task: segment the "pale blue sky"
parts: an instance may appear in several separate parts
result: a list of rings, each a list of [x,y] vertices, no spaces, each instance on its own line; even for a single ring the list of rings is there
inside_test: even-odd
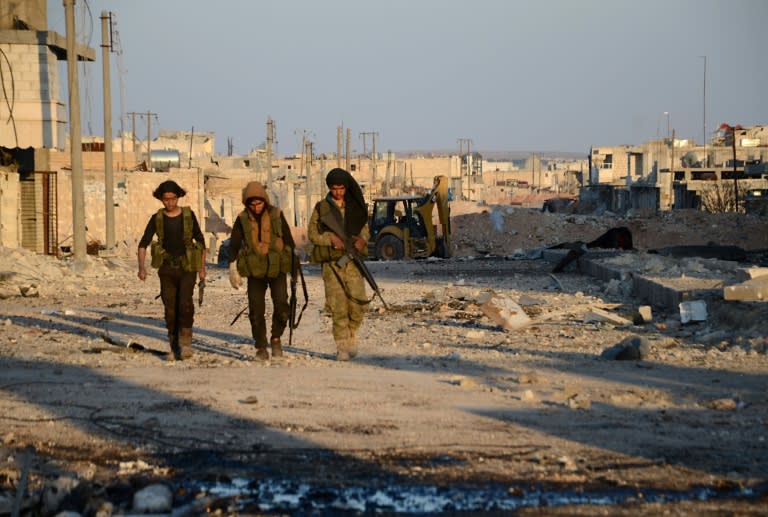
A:
[[[679,137],[702,142],[704,131],[704,59],[706,55],[706,130],[709,135],[723,122],[743,125],[768,124],[768,0],[387,0],[376,2],[365,0],[77,0],[77,30],[89,36],[98,58],[80,78],[83,108],[83,131],[103,135],[101,84],[100,12],[113,11],[117,19],[124,73],[118,73],[116,56],[112,54],[114,136],[118,135],[120,111],[158,113],[152,129],[214,131],[217,151],[224,153],[230,137],[236,154],[243,154],[265,142],[267,116],[275,120],[279,154],[299,152],[302,131],[308,131],[318,152],[335,152],[337,125],[351,129],[353,149],[362,151],[361,132],[377,132],[377,150],[458,149],[458,138],[471,138],[473,149],[491,151],[555,151],[587,153],[590,146],[636,144],[667,134],[667,118]],[[48,0],[49,28],[65,34],[63,1]],[[146,138],[146,122],[137,123],[137,137]],[[120,106],[121,76],[125,103]],[[82,15],[86,4],[93,19]]]

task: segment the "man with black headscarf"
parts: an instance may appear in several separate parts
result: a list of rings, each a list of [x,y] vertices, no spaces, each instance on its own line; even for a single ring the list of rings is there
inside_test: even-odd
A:
[[[329,192],[324,199],[317,203],[312,213],[308,228],[308,238],[314,245],[311,257],[312,262],[321,264],[325,290],[326,304],[331,313],[333,324],[333,335],[337,350],[336,360],[345,361],[357,356],[357,345],[356,336],[363,319],[369,301],[366,296],[364,279],[353,261],[346,262],[342,267],[336,263],[345,253],[345,244],[343,239],[332,231],[321,219],[330,215],[342,223],[345,232],[359,254],[367,255],[367,244],[370,236],[367,222],[368,216],[366,203],[359,185],[349,172],[340,168],[334,168],[325,176]]]
[[[138,247],[138,278],[143,281],[148,277],[145,265],[147,247],[151,245],[151,265],[158,270],[170,347],[175,359],[189,359],[192,355],[192,331],[194,316],[193,294],[196,276],[204,281],[206,275],[204,237],[194,212],[188,207],[178,206],[178,200],[186,195],[186,191],[173,181],[169,180],[160,184],[153,193],[154,197],[163,203],[163,207],[150,217]],[[154,235],[158,236],[157,241],[152,242]]]

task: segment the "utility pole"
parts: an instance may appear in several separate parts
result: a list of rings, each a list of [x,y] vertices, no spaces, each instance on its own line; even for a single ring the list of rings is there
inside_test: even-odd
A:
[[[386,179],[385,180],[385,190],[383,193],[384,196],[389,196],[390,186],[392,175],[392,153],[390,149],[387,153]]]
[[[674,146],[675,132],[673,128],[671,136],[672,139],[670,143],[670,186],[670,209],[674,209],[674,198],[675,200],[674,191],[675,170],[674,151]]]
[[[377,177],[377,163],[376,142],[376,138],[379,133],[372,133],[372,194],[378,194],[378,190],[376,185]]]
[[[142,117],[146,117],[147,121],[147,167],[148,171],[152,171],[151,160],[151,118],[154,116],[157,121],[157,114],[148,111],[139,115]]]
[[[313,144],[310,140],[305,138],[306,179],[306,184],[305,209],[306,219],[304,222],[304,227],[308,224],[311,211],[311,170],[313,158]]]
[[[272,182],[272,153],[274,138],[274,125],[273,121],[270,116],[267,121],[267,132],[266,145],[267,161],[267,180],[269,186]]]
[[[112,250],[115,246],[114,186],[113,160],[112,153],[112,128],[110,70],[110,64],[109,53],[112,49],[111,40],[111,27],[108,27],[108,21],[111,25],[111,13],[101,12],[102,45],[103,97],[105,176],[105,224],[106,246],[107,250]]]
[[[472,143],[471,139],[465,138],[458,138],[459,148],[459,152],[460,160],[465,163],[461,163],[461,172],[465,173],[467,178],[467,190],[465,196],[464,196],[466,200],[470,200],[470,192],[471,188],[470,183],[471,143]],[[463,189],[463,181],[461,179],[460,183]],[[466,143],[466,154],[464,151],[464,146]],[[465,155],[467,159],[462,159]]]
[[[191,129],[190,140],[189,154],[188,163],[188,168],[191,169],[192,158],[193,152],[194,132],[194,127],[193,125]]]
[[[337,161],[337,167],[341,169],[342,162],[341,164],[342,148],[342,140],[343,126],[337,126],[337,153],[336,151],[337,158],[336,163]]]
[[[707,141],[706,122],[706,78],[707,60],[707,56],[701,56],[704,61],[703,84],[703,134],[704,156],[704,163],[705,167],[708,167]]]
[[[345,169],[348,173],[350,171],[351,163],[351,129],[347,128],[346,135],[346,150]]]
[[[68,92],[69,96],[71,157],[72,207],[73,213],[72,222],[73,254],[76,261],[83,261],[87,255],[84,200],[84,180],[82,164],[82,154],[79,89],[77,69],[76,40],[74,14],[75,0],[64,0],[66,25],[67,66],[68,72]]]
[[[368,156],[367,152],[366,139],[367,136],[371,136],[373,143],[373,148],[372,155],[368,157],[371,161],[372,166],[371,175],[371,197],[377,193],[376,184],[376,173],[375,140],[378,133],[374,132],[361,132],[360,135],[362,137],[363,145],[363,155]]]
[[[126,114],[131,116],[132,139],[132,152],[136,154],[136,116],[140,114],[136,112],[130,112]]]

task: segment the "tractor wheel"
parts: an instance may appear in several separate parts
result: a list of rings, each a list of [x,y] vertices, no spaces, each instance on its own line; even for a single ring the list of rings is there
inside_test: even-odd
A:
[[[376,250],[376,257],[381,260],[401,260],[404,256],[403,241],[392,235],[385,235],[377,242],[375,250]]]

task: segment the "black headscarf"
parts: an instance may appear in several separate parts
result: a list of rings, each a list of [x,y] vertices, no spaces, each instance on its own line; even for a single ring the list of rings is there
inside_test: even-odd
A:
[[[180,198],[186,196],[186,191],[178,185],[175,181],[169,180],[163,182],[154,190],[153,195],[156,199],[161,200],[164,193],[172,193]]]
[[[361,188],[352,175],[346,170],[339,168],[334,168],[326,175],[326,183],[329,188],[333,185],[343,185],[345,188],[345,230],[350,237],[358,235],[363,227],[367,223],[368,215],[368,211]]]

